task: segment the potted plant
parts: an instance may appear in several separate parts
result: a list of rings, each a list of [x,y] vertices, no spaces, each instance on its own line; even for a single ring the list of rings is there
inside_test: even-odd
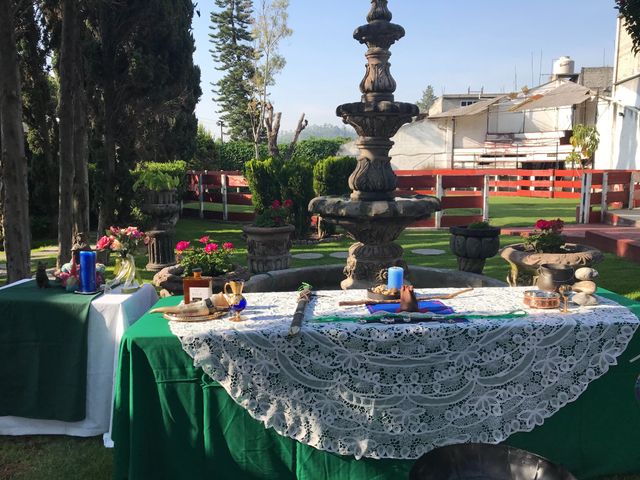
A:
[[[142,211],[151,217],[151,227],[147,233],[149,237],[148,248],[149,260],[145,270],[157,272],[168,266],[175,264],[175,258],[173,248],[174,240],[173,229],[177,220],[179,209],[176,193],[180,182],[179,178],[157,169],[146,168],[138,171],[138,177],[133,186],[134,190],[142,189],[145,193],[145,200],[141,207]]]
[[[238,267],[233,261],[233,256],[235,252],[235,246],[230,242],[216,242],[208,236],[204,236],[194,241],[180,240],[175,246],[177,264],[163,269],[154,276],[153,284],[168,291],[172,294],[183,294],[183,278],[193,274],[194,269],[200,269],[203,276],[213,277],[213,291],[221,291],[225,283],[230,280],[239,278],[248,279],[246,269]]]
[[[493,257],[498,253],[500,242],[499,236],[501,232],[500,228],[491,226],[487,221],[473,223],[466,226],[458,226],[450,227],[450,248],[453,254],[457,256],[458,270],[481,274],[487,258]]]
[[[293,203],[289,198],[283,202],[276,200],[270,206],[257,214],[253,224],[242,227],[247,240],[248,258],[249,271],[253,273],[261,273],[289,268],[290,261],[291,235],[296,228],[290,224],[291,218],[291,210]]]
[[[540,265],[553,264],[569,266],[574,269],[585,266],[590,267],[602,261],[604,257],[598,249],[586,245],[567,243],[562,233],[565,224],[561,219],[551,220],[540,219],[536,223],[533,232],[523,235],[523,243],[513,245],[503,248],[499,254],[509,263],[511,268],[506,281],[512,286],[521,286],[534,285]]]
[[[176,196],[177,188],[180,183],[180,179],[163,171],[152,169],[144,169],[139,172],[138,177],[133,186],[134,191],[141,189],[145,191],[145,200],[142,206],[142,210],[151,216],[154,224],[154,228],[159,228],[169,223],[173,226],[172,219],[179,210]]]

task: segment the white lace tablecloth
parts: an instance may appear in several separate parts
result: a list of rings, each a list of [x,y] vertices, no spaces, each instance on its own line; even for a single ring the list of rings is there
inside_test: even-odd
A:
[[[530,431],[568,403],[580,397],[591,381],[603,375],[622,353],[638,327],[638,318],[626,308],[601,297],[598,307],[573,307],[570,314],[525,308],[529,317],[508,319],[474,319],[466,323],[428,323],[397,325],[345,323],[317,324],[306,320],[326,315],[368,316],[366,307],[337,307],[337,301],[364,298],[364,291],[323,291],[309,303],[301,335],[289,338],[288,331],[298,298],[295,292],[246,294],[249,306],[244,312],[247,322],[233,323],[227,319],[195,324],[171,322],[171,331],[179,337],[184,349],[204,371],[223,386],[233,399],[255,418],[285,436],[325,451],[358,457],[413,459],[440,445],[464,442],[499,443],[515,432]],[[523,288],[480,288],[456,298],[443,301],[457,312],[505,312],[522,308]],[[438,289],[440,294],[454,289]],[[419,293],[436,293],[427,289]]]

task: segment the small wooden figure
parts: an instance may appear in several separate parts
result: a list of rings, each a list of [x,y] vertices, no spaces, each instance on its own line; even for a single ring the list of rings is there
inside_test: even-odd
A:
[[[35,275],[36,283],[39,288],[49,288],[50,286],[49,281],[46,270],[46,264],[43,262],[38,262],[37,270]]]

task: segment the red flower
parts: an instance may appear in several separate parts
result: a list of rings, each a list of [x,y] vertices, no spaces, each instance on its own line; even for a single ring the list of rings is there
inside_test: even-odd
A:
[[[552,228],[552,222],[546,220],[540,219],[535,223],[535,228],[541,230],[548,230]]]
[[[289,208],[293,206],[293,201],[290,199],[286,199],[284,202],[284,207]]]
[[[111,238],[107,236],[102,236],[98,241],[95,247],[99,250],[103,250],[109,247],[111,244],[112,239]]]
[[[234,245],[230,242],[225,242],[223,245],[223,249],[228,250],[230,250],[234,248]]]
[[[281,203],[278,199],[274,200],[271,206],[272,209],[276,209],[281,208]]]
[[[214,243],[210,243],[205,246],[204,250],[206,253],[210,253],[214,251],[217,251],[219,248],[218,244]]]
[[[550,222],[551,226],[551,230],[555,233],[559,233],[563,230],[564,224],[564,223],[561,219],[557,219]]]
[[[190,242],[186,241],[181,241],[179,242],[178,242],[175,248],[176,251],[181,252],[185,250],[190,247]]]
[[[204,236],[199,239],[199,241],[200,243],[205,244],[209,243],[209,236]]]

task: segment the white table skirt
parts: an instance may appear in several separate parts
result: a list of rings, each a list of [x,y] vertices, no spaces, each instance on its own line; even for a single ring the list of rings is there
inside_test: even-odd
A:
[[[55,420],[45,420],[11,416],[0,416],[0,435],[58,434],[85,437],[105,434],[105,445],[110,447],[110,433],[112,410],[114,378],[120,340],[125,330],[142,316],[158,299],[155,289],[149,284],[144,284],[142,288],[133,294],[120,294],[116,293],[104,294],[92,301],[89,312],[87,346],[86,419],[76,422],[66,422]],[[2,288],[11,288],[19,283],[15,283]]]

